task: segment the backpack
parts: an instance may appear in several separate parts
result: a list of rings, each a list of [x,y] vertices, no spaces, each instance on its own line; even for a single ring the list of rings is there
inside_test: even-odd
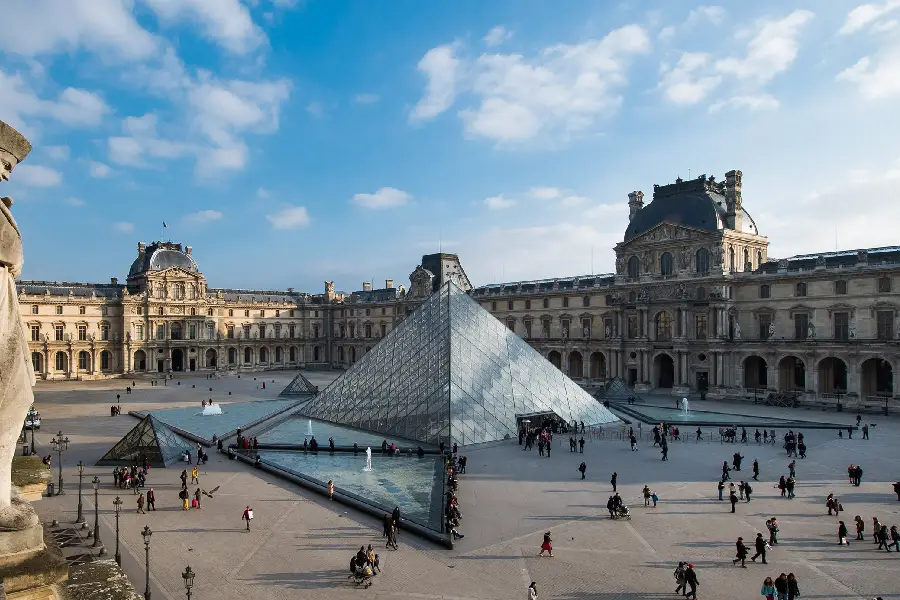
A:
[[[685,571],[683,567],[677,567],[674,571],[673,575],[676,580],[679,581],[683,579],[685,575]]]

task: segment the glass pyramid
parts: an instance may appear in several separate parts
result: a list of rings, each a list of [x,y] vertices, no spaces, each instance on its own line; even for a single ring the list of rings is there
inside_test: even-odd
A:
[[[627,402],[628,399],[633,397],[637,400],[642,398],[631,389],[621,377],[617,377],[606,383],[606,385],[595,393],[594,397],[601,401],[620,402]]]
[[[307,404],[300,412],[310,417],[434,444],[455,442],[464,445],[517,437],[517,415],[552,412],[569,422],[574,420],[592,425],[619,421],[616,417],[472,299],[452,281],[448,281],[359,361]]]
[[[136,465],[140,466],[145,457],[149,466],[154,467],[165,467],[180,460],[184,451],[193,449],[194,445],[177,435],[166,425],[151,415],[147,415],[127,434],[118,442],[97,462],[98,466]]]
[[[297,375],[281,393],[280,396],[295,396],[309,394],[314,394],[318,392],[318,387],[312,384],[302,373],[298,373]]]

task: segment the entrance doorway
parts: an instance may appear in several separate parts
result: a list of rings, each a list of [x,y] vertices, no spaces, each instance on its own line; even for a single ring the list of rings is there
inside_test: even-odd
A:
[[[196,370],[196,359],[194,358],[190,358],[189,361],[189,370],[192,371],[192,372]]]
[[[655,362],[657,377],[657,388],[672,388],[674,384],[675,374],[675,368],[673,358],[667,354],[660,354],[655,358]]]
[[[164,372],[164,360],[160,359],[157,362],[157,370],[160,374]]]
[[[172,371],[184,371],[184,359],[183,350],[179,349],[172,350]]]
[[[698,391],[703,392],[708,391],[708,372],[702,371],[704,372],[696,372],[696,383]]]
[[[637,370],[636,368],[628,368],[628,386],[633,388],[636,385],[638,377]]]

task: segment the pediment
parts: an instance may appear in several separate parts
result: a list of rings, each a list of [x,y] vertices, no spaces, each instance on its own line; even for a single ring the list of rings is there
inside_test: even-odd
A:
[[[178,267],[170,267],[166,269],[155,273],[148,279],[182,280],[198,281],[202,279],[201,275],[197,273],[188,271]]]
[[[628,246],[644,245],[675,241],[693,241],[710,238],[716,235],[708,230],[689,227],[679,224],[668,222],[663,222],[644,233],[627,242]]]

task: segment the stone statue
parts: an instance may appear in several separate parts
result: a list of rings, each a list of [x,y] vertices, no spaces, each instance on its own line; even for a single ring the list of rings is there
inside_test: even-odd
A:
[[[623,274],[625,267],[625,259],[624,255],[619,254],[616,258],[615,265],[617,275],[618,274]]]
[[[590,337],[590,331],[589,327],[585,326],[583,329],[583,337],[586,339]]]
[[[735,319],[733,331],[733,336],[734,340],[741,340],[741,334],[742,336],[741,328],[739,322]]]
[[[605,336],[606,338],[610,338],[611,336],[611,328],[608,324],[605,328]]]
[[[680,263],[681,269],[686,270],[690,268],[691,258],[691,251],[687,248],[683,248],[680,252]]]
[[[641,260],[644,273],[651,273],[653,269],[653,254],[649,251],[644,251]]]
[[[851,318],[849,325],[849,339],[854,340],[857,338],[857,332],[855,318]]]
[[[34,401],[32,388],[35,382],[27,341],[26,328],[20,315],[16,292],[15,279],[20,273],[23,265],[23,254],[21,234],[11,213],[12,199],[4,196],[0,201],[1,216],[0,221],[0,530],[4,530],[6,513],[11,506],[11,464],[17,448],[17,441],[27,413]],[[0,182],[6,181],[17,164],[26,158],[31,150],[31,144],[16,130],[0,120]]]
[[[723,264],[724,251],[721,246],[716,246],[713,252],[714,260],[714,264],[718,266]]]
[[[774,338],[775,334],[775,328],[774,323],[770,323],[768,327],[768,338],[766,339],[770,339]]]
[[[816,332],[814,324],[811,322],[808,323],[807,334],[807,339],[813,340],[816,339]]]

